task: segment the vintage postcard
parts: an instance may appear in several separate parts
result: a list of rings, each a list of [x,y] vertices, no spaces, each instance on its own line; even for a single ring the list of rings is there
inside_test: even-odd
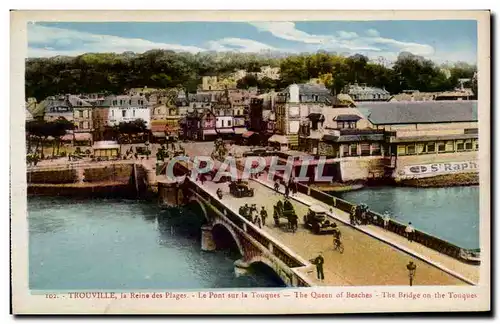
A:
[[[11,186],[12,308],[14,314],[313,314],[402,312],[490,311],[490,13],[486,11],[117,11],[11,11]]]

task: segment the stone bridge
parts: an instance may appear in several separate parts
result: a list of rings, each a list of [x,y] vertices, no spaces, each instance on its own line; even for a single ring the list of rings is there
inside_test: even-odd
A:
[[[182,185],[172,181],[159,181],[158,187],[161,203],[169,206],[188,205],[194,205],[207,221],[202,228],[202,251],[213,251],[221,247],[225,247],[232,240],[239,253],[242,257],[234,263],[236,276],[245,274],[253,265],[260,263],[265,265],[274,271],[277,276],[288,286],[299,287],[306,287],[314,285],[307,277],[314,271],[314,266],[274,240],[266,233],[240,215],[231,207],[226,205],[214,195],[197,184],[186,178]]]

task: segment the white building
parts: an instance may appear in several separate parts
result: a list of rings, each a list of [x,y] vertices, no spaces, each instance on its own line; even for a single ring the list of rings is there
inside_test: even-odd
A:
[[[149,105],[148,107],[148,102],[144,96],[135,95],[137,96],[119,95],[121,96],[111,96],[107,97],[103,105],[104,106],[109,107],[108,116],[108,125],[113,126],[117,125],[121,122],[128,122],[140,119],[145,121],[148,129],[150,129],[151,113]]]

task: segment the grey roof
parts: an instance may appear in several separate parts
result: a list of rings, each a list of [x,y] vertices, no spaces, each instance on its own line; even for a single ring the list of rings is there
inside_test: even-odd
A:
[[[353,85],[348,88],[349,95],[350,94],[356,94],[354,95],[361,94],[378,94],[389,95],[389,92],[384,89],[382,89],[374,87],[364,86]]]
[[[339,121],[357,121],[361,119],[361,117],[357,115],[351,114],[342,114],[335,117],[334,116],[334,120]]]
[[[116,95],[110,95],[112,96],[107,96],[104,100],[100,105],[107,107],[109,106],[113,106],[124,107],[124,108],[129,107],[147,106],[148,105],[148,101],[146,100],[145,96],[135,95],[120,95],[114,96]],[[113,104],[113,103],[116,99],[117,103],[118,104]],[[142,100],[142,104],[138,101]],[[120,104],[120,100],[122,101]]]
[[[312,84],[307,83],[303,84],[297,84],[299,90],[300,102],[317,102],[329,104],[333,102],[333,97],[329,89],[328,89],[322,84]],[[281,93],[289,93],[290,85]],[[313,98],[314,95],[318,97],[317,100]]]
[[[477,101],[430,101],[426,102],[402,102],[358,103],[357,109],[374,125],[395,124],[435,123],[462,122],[473,122],[478,120],[477,107]]]

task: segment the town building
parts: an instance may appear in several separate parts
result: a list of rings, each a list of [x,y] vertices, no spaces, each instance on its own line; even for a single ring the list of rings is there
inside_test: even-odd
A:
[[[140,119],[144,120],[148,129],[150,128],[151,114],[150,107],[148,106],[148,102],[144,96],[134,95],[135,96],[123,95],[119,95],[117,96],[113,95],[107,97],[100,106],[110,108],[108,109],[107,126],[115,126],[122,122],[128,122]]]
[[[278,80],[280,77],[280,69],[279,67],[263,66],[262,65],[260,72],[257,72],[257,78],[260,80],[264,78],[270,78],[268,79]]]
[[[26,107],[25,110],[25,119],[26,121],[30,121],[34,119],[32,114]]]
[[[44,120],[49,121],[53,121],[59,119],[60,117],[64,118],[69,121],[73,122],[73,110],[74,104],[79,105],[80,99],[73,95],[60,95],[58,96],[49,96],[40,104],[44,106],[45,111],[44,116]]]
[[[386,156],[390,157],[390,162],[386,165],[390,170],[392,177],[397,178],[428,176],[461,172],[477,171],[477,152],[479,148],[478,135],[478,124],[477,101],[437,101],[433,102],[379,103],[369,103],[358,105],[359,111],[363,113],[374,129],[385,131],[385,148]]]
[[[199,90],[204,91],[221,91],[229,89],[236,89],[237,82],[233,76],[226,77],[214,76],[203,76],[201,85],[199,86]]]
[[[375,87],[371,87],[364,84],[359,85],[357,84],[347,86],[346,92],[355,102],[370,101],[386,101],[390,99],[390,93],[384,89],[382,89]]]
[[[276,134],[269,138],[269,142],[276,143],[280,150],[297,149],[299,146],[299,131],[301,122],[305,120],[310,114],[319,112],[325,107],[332,107],[333,97],[328,89],[324,85],[318,84],[292,84],[283,91],[276,95],[274,111],[276,120],[275,125]]]

